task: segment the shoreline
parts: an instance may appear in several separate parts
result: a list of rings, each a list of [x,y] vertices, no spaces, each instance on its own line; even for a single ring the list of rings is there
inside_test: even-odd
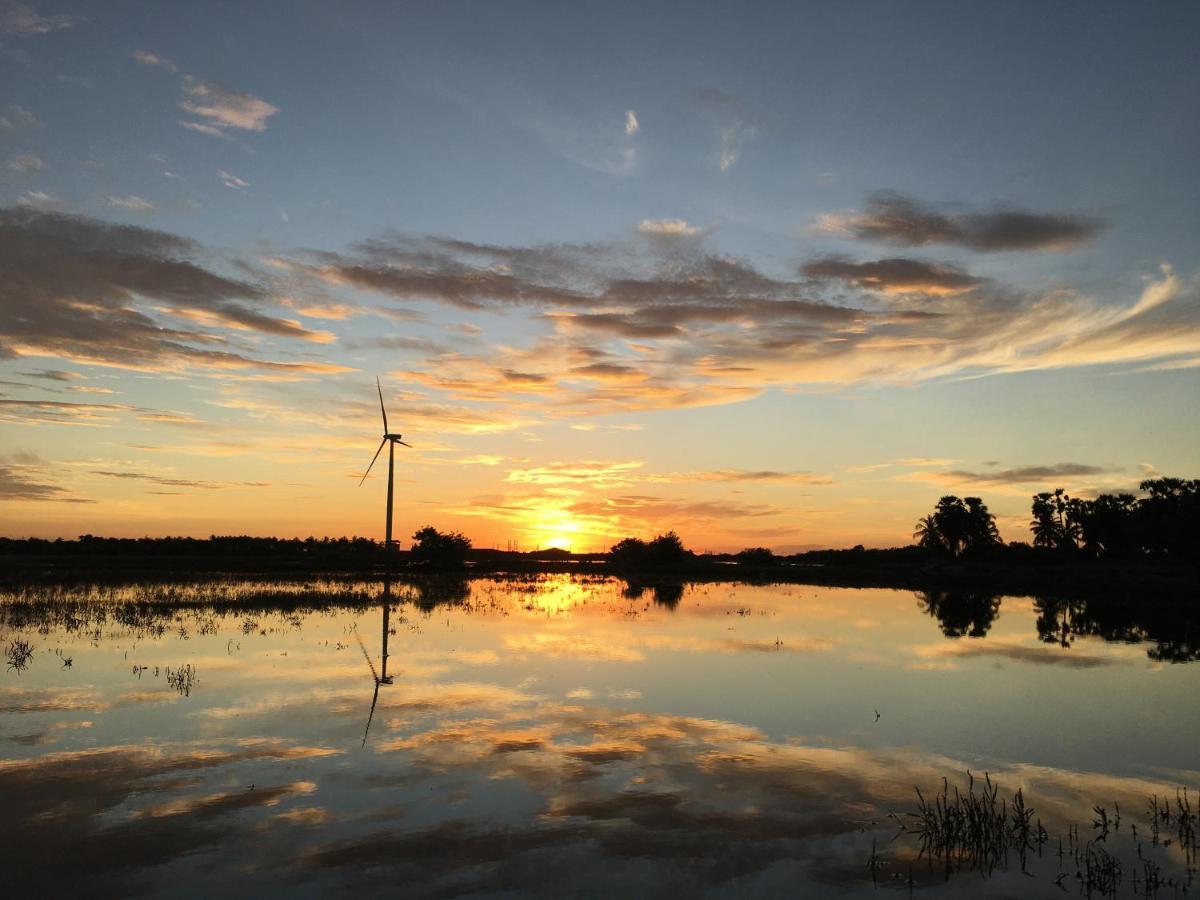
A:
[[[752,565],[699,558],[682,565],[657,568],[617,568],[600,557],[545,559],[514,556],[501,559],[492,554],[469,561],[464,568],[438,569],[408,565],[400,553],[391,567],[380,561],[270,559],[268,554],[214,559],[156,554],[60,558],[6,556],[0,583],[5,588],[60,582],[158,581],[225,576],[277,579],[323,576],[383,578],[387,573],[401,582],[426,578],[466,580],[490,577],[528,577],[559,574],[618,578],[637,585],[703,583],[803,584],[834,587],[958,591],[1014,596],[1130,595],[1138,601],[1200,599],[1200,565],[1093,560],[1055,560],[1019,565],[1001,561],[960,561],[908,560],[901,562],[847,561],[812,563],[784,560],[777,563]]]

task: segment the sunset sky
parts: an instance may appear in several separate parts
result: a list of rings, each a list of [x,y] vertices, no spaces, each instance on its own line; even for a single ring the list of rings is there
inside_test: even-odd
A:
[[[1080,495],[1135,488],[1148,475],[1200,475],[1200,3],[264,3],[0,2],[0,536],[220,534],[383,536],[384,466],[357,485],[382,433],[374,378],[381,377],[392,427],[414,446],[397,455],[397,533],[405,540],[421,524],[464,531],[480,546],[596,548],[674,528],[693,550],[903,544],[941,493],[983,496],[1007,540],[1028,539],[1029,495],[1060,486]]]

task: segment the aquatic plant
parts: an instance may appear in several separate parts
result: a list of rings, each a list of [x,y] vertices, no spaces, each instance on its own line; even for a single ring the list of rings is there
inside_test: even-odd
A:
[[[1035,821],[1033,809],[1026,805],[1022,790],[1016,790],[1011,802],[999,796],[999,787],[986,772],[983,784],[977,792],[975,776],[968,771],[968,785],[965,793],[944,779],[941,790],[929,800],[917,787],[918,811],[906,815],[914,824],[906,830],[917,835],[920,841],[919,857],[943,862],[948,872],[965,868],[989,874],[997,868],[1006,868],[1010,852],[1017,852],[1023,871],[1028,850],[1040,851],[1048,836],[1039,819]]]
[[[5,647],[5,658],[9,668],[19,672],[28,667],[32,660],[34,649],[30,643],[20,638],[16,638]]]

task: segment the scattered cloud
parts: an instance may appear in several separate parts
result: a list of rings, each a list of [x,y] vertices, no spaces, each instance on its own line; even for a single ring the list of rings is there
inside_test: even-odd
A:
[[[59,199],[47,193],[40,191],[27,191],[18,199],[18,205],[43,210],[53,210],[61,207],[62,205]]]
[[[808,262],[801,267],[801,273],[809,278],[841,280],[863,289],[877,291],[887,294],[903,294],[914,293],[944,295],[958,294],[970,291],[985,283],[986,279],[975,277],[952,265],[904,258],[891,258],[868,262],[855,262],[839,257],[829,257]]]
[[[683,219],[643,219],[639,224],[637,230],[640,234],[658,237],[693,237],[701,234],[702,230]]]
[[[149,213],[155,211],[155,206],[150,202],[140,196],[132,195],[107,195],[104,199],[105,203],[111,206],[121,208],[132,212],[145,213]]]
[[[4,115],[0,115],[0,133],[15,131],[23,129],[41,127],[43,123],[30,111],[22,106],[13,103]]]
[[[110,478],[142,481],[166,487],[195,488],[209,490],[216,490],[234,487],[268,487],[268,483],[260,482],[218,482],[170,477],[139,472],[102,470],[92,470],[89,474]]]
[[[172,61],[149,51],[137,50],[131,54],[132,58],[137,62],[141,64],[161,67],[174,74],[178,71],[176,64]]]
[[[259,132],[265,130],[270,119],[279,112],[279,108],[256,96],[184,73],[181,78],[182,99],[178,102],[179,107],[194,118],[178,120],[181,127],[213,137],[228,139],[230,129]],[[178,74],[178,67],[173,61],[148,50],[136,50],[131,55],[133,60],[139,64],[161,68],[173,74]]]
[[[818,230],[848,238],[907,246],[938,244],[956,245],[979,251],[1036,250],[1069,251],[1091,242],[1105,229],[1105,223],[1094,217],[1084,215],[1039,213],[1003,208],[985,212],[943,211],[896,192],[879,192],[869,196],[866,213],[827,214],[818,223]]]
[[[635,135],[640,131],[640,126],[638,118],[633,110],[627,110],[625,114],[625,131],[626,135],[631,136]]]
[[[1078,463],[1070,462],[1047,465],[1031,465],[993,471],[978,471],[956,470],[937,472],[915,472],[905,477],[910,479],[949,484],[985,484],[992,485],[1015,484],[1051,484],[1058,487],[1056,480],[1070,479],[1112,473],[1113,469]]]
[[[31,472],[29,467],[9,465],[0,461],[0,502],[9,501],[27,501],[86,502],[70,496],[64,488],[44,482]]]
[[[179,124],[186,129],[213,137],[224,139],[229,139],[229,135],[217,127],[201,123],[184,120],[179,120]]]
[[[22,154],[11,159],[8,164],[8,168],[13,171],[23,175],[28,175],[35,174],[43,170],[45,163],[41,158],[33,154]]]
[[[328,286],[351,287],[415,303],[425,302],[472,310],[524,309],[538,314],[552,334],[537,334],[524,347],[493,347],[488,353],[436,352],[404,372],[413,381],[462,399],[516,402],[519,393],[537,393],[549,401],[542,410],[597,413],[738,402],[771,387],[835,385],[865,382],[909,384],[926,380],[1089,365],[1147,363],[1200,354],[1200,283],[1183,281],[1168,268],[1148,280],[1140,296],[1128,304],[1102,303],[1069,288],[1018,292],[946,265],[912,260],[882,260],[871,263],[819,260],[806,267],[811,274],[839,278],[849,286],[832,302],[813,278],[782,279],[768,276],[745,261],[711,252],[696,243],[682,251],[658,242],[508,246],[390,233],[357,244],[345,253],[315,252],[286,264],[296,276],[306,275]],[[646,233],[686,233],[693,225],[673,220],[647,220]],[[914,300],[898,306],[895,295]]]
[[[271,315],[261,309],[272,301],[265,286],[219,274],[193,260],[204,255],[202,249],[190,240],[159,231],[18,207],[0,210],[0,266],[8,275],[0,284],[0,346],[12,355],[52,357],[81,363],[148,370],[193,366],[214,370],[265,369],[277,372],[350,371],[348,367],[320,361],[280,362],[250,358],[231,345],[225,333],[170,327],[150,315],[159,310],[188,321],[233,325],[258,334],[318,343],[329,339],[325,333],[310,331],[295,321]]]
[[[180,103],[180,107],[213,128],[222,129],[233,128],[258,132],[265,130],[268,120],[279,111],[278,107],[252,95],[199,79],[186,74],[183,78],[184,99]]]
[[[250,186],[250,183],[222,169],[215,173],[225,187],[236,190],[244,190]]]
[[[85,377],[77,373],[64,370],[43,369],[36,371],[18,372],[18,374],[24,377],[34,378],[48,380],[58,382],[71,382]]]
[[[29,36],[43,34],[58,30],[70,28],[78,21],[74,16],[62,15],[42,16],[29,6],[22,3],[7,1],[0,4],[0,34],[16,36]]]
[[[717,122],[720,139],[720,148],[716,158],[716,165],[721,172],[725,172],[734,166],[741,156],[744,146],[758,135],[760,130],[760,117],[741,99],[728,92],[712,88],[696,88],[689,93],[692,102]]]
[[[1121,661],[1115,657],[1085,653],[1078,649],[1044,645],[1029,645],[993,639],[986,641],[945,641],[935,645],[915,648],[916,655],[930,659],[956,659],[977,658],[1016,662],[1022,664],[1046,665],[1075,669],[1092,669],[1114,665]]]

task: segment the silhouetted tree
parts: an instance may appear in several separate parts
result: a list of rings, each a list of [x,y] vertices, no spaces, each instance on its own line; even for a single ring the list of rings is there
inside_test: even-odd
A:
[[[1076,550],[1079,531],[1077,516],[1077,504],[1059,487],[1053,492],[1042,492],[1034,496],[1031,509],[1032,519],[1030,524],[1035,546],[1061,551]]]
[[[440,605],[452,605],[464,602],[470,596],[470,584],[464,577],[453,575],[424,575],[411,581],[415,594],[412,599],[416,606],[422,610],[429,611]]]
[[[611,563],[614,567],[627,569],[643,567],[646,561],[647,553],[647,543],[639,538],[627,537],[611,547],[609,553]]]
[[[934,515],[930,514],[918,520],[912,536],[918,541],[918,545],[928,550],[941,552],[947,549],[941,538]]]
[[[610,562],[616,568],[623,569],[668,568],[680,566],[692,556],[674,530],[654,537],[649,543],[636,538],[625,538],[610,548]]]
[[[1189,480],[1163,477],[1143,481],[1139,487],[1149,495],[1139,503],[1139,521],[1143,547],[1149,552],[1183,560],[1200,558],[1200,479]]]
[[[425,526],[414,533],[410,556],[411,560],[415,563],[435,568],[461,568],[465,565],[466,555],[471,548],[471,541],[459,532],[441,533],[431,526]]]
[[[735,558],[738,563],[743,566],[763,566],[772,564],[777,560],[774,554],[769,548],[759,547],[747,548],[735,554]]]
[[[964,500],[952,495],[941,497],[932,514],[918,520],[914,534],[922,547],[958,557],[967,554],[977,554],[1001,542],[994,517],[980,498],[970,496]]]
[[[1094,556],[1123,557],[1131,556],[1140,552],[1140,542],[1138,532],[1138,519],[1139,511],[1137,498],[1130,494],[1102,494],[1091,501],[1072,501],[1068,514],[1075,525],[1084,550]]]
[[[655,604],[674,610],[678,605],[682,597],[684,589],[684,583],[675,581],[666,581],[653,584],[652,591]]]
[[[918,604],[927,613],[937,619],[945,637],[957,638],[965,636],[982,637],[988,633],[999,612],[1000,600],[996,595],[978,592],[931,591],[917,593]]]
[[[1073,550],[1080,544],[1091,555],[1120,557],[1146,554],[1184,561],[1200,558],[1200,481],[1164,477],[1142,481],[1139,488],[1149,496],[1138,499],[1129,494],[1101,494],[1093,500],[1073,499],[1061,489],[1033,496],[1031,528],[1036,546],[1061,551]]]

